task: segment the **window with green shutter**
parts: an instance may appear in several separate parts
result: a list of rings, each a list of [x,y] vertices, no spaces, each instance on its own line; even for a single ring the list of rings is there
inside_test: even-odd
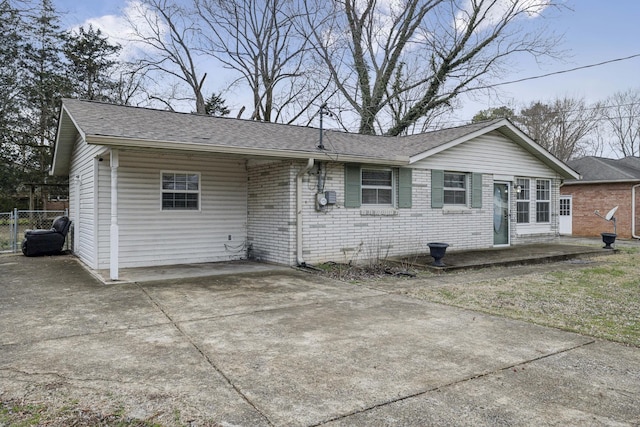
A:
[[[444,205],[444,171],[440,170],[432,170],[431,177],[431,204],[432,208],[442,208]]]
[[[445,205],[478,208],[482,208],[482,173],[476,173],[453,172],[440,170],[432,170],[431,173],[432,180],[431,185],[431,204],[432,208],[443,208]]]
[[[406,168],[399,168],[398,201],[398,208],[412,208],[412,169]]]
[[[356,208],[364,205],[393,206],[396,204],[395,191],[395,180],[398,179],[397,204],[398,208],[411,208],[412,204],[412,169],[400,168],[397,173],[392,168],[380,168],[355,164],[345,164],[344,174],[345,190],[345,199],[344,206],[348,208]]]
[[[471,208],[482,208],[482,173],[472,173],[471,176]]]
[[[344,180],[345,182],[345,199],[344,206],[347,208],[357,208],[361,206],[361,170],[359,165],[355,164],[345,164]]]

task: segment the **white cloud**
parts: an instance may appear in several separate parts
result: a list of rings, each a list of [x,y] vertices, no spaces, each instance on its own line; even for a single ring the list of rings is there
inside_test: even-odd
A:
[[[146,5],[136,0],[129,0],[123,10],[121,15],[106,15],[87,19],[82,25],[86,27],[91,24],[95,29],[99,29],[109,38],[111,42],[121,45],[120,59],[125,61],[140,57],[140,54],[145,51],[149,51],[153,48],[140,41],[140,36],[133,30],[132,23],[136,27],[138,32],[145,36],[152,36],[152,32],[148,22],[158,23],[161,35],[166,33],[164,24],[158,19],[154,11],[150,10]]]
[[[482,4],[481,14],[486,14],[484,19],[477,28],[478,32],[494,26],[498,23],[504,20],[506,16],[518,15],[529,18],[537,18],[546,8],[550,6],[551,0],[498,0],[494,2],[485,1],[480,3]],[[472,10],[472,4],[477,2],[477,0],[466,0],[460,10],[456,15],[454,26],[459,33],[464,31],[468,24],[468,17]]]

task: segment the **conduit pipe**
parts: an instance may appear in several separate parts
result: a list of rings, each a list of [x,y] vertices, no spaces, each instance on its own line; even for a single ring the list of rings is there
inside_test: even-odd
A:
[[[631,233],[633,238],[640,239],[640,235],[636,235],[636,188],[640,187],[640,184],[635,184],[637,185],[632,186],[632,218],[632,233]]]
[[[309,158],[306,166],[297,173],[296,180],[296,260],[298,266],[305,266],[306,264],[303,258],[303,217],[302,178],[314,165],[314,158]]]

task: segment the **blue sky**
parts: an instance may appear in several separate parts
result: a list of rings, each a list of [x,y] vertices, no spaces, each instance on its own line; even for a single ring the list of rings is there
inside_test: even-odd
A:
[[[568,52],[563,60],[538,64],[533,61],[520,62],[503,81],[510,81],[554,72],[625,57],[640,53],[640,0],[566,0],[565,5],[570,9],[543,15],[544,24],[556,32],[564,34],[564,43],[561,47]],[[630,89],[640,89],[640,56],[635,58],[572,72],[519,83],[501,86],[501,97],[484,97],[474,100],[461,99],[465,106],[458,114],[459,119],[469,119],[479,110],[511,103],[521,105],[536,101],[549,101],[557,97],[583,98],[589,103],[603,100],[615,92]],[[62,24],[70,28],[84,24],[89,20],[104,22],[115,22],[126,6],[127,0],[95,0],[89,1],[67,0],[52,0],[62,16]],[[211,90],[220,91],[222,87],[212,87]],[[226,95],[228,103],[231,107],[233,103]],[[108,15],[112,15],[110,19],[103,19]]]

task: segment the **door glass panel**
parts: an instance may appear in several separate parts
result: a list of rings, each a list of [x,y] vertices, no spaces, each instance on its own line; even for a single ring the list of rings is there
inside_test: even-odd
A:
[[[509,244],[509,203],[508,184],[504,184],[494,184],[494,213],[493,218],[494,240],[494,245],[504,245]]]

